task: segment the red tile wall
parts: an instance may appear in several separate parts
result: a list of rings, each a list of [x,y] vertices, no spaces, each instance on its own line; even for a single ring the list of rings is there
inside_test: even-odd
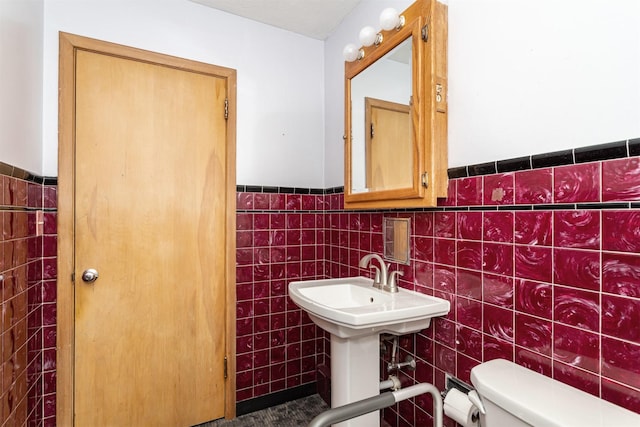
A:
[[[422,332],[401,337],[401,356],[414,355],[419,369],[402,376],[404,382],[432,382],[443,389],[445,371],[468,381],[473,365],[501,356],[640,413],[640,222],[639,204],[622,205],[569,206],[576,203],[633,202],[640,201],[640,158],[633,158],[450,180],[450,197],[441,204],[455,211],[343,212],[342,196],[271,193],[238,193],[237,231],[237,400],[242,401],[315,381],[317,365],[329,365],[329,339],[287,297],[286,284],[293,280],[368,274],[356,266],[363,254],[382,251],[382,225],[384,216],[412,217],[411,265],[392,267],[404,271],[400,286],[449,299],[453,305],[450,314]],[[1,175],[2,238],[0,242],[0,268],[2,291],[0,425],[55,426],[56,260],[56,188]],[[401,403],[383,413],[390,425],[403,426],[429,423],[431,402],[426,396]],[[37,236],[37,210],[44,211],[43,235]]]
[[[55,394],[55,274],[56,238],[55,215],[56,200],[55,187],[45,186],[8,176],[0,176],[0,210],[2,229],[0,244],[0,284],[2,292],[1,302],[2,306],[1,353],[0,426],[30,426],[55,425],[55,415],[46,404]],[[43,234],[37,235],[36,210],[44,213]]]
[[[417,360],[418,369],[400,374],[404,383],[431,382],[443,390],[446,372],[469,382],[471,367],[497,357],[508,359],[636,412],[640,411],[640,204],[640,158],[630,158],[449,180],[449,198],[440,202],[442,209],[368,212],[343,211],[343,194],[313,195],[238,192],[237,323],[238,402],[315,381],[315,366],[330,366],[328,336],[314,325],[287,297],[286,284],[292,280],[369,274],[356,266],[363,254],[383,251],[382,226],[385,215],[412,218],[411,264],[391,267],[405,271],[399,283],[406,288],[448,299],[453,307],[448,316],[434,320],[430,329],[401,337],[401,361],[409,354]],[[384,419],[392,426],[430,425],[432,402],[425,395],[384,410]],[[388,375],[381,363],[381,378]]]
[[[43,401],[43,427],[56,427],[56,351],[57,319],[56,309],[57,295],[57,186],[43,186],[43,206],[46,210],[44,214],[42,253],[42,349]]]
[[[566,208],[568,203],[640,201],[640,158],[634,158],[450,180],[450,196],[441,206],[463,208],[459,211],[342,212],[342,196],[269,193],[238,193],[237,314],[238,402],[315,381],[316,365],[329,365],[328,338],[286,296],[286,284],[292,280],[367,274],[356,266],[363,254],[382,251],[382,223],[385,215],[412,217],[412,265],[393,267],[405,271],[401,286],[450,299],[453,311],[420,333],[401,337],[402,356],[414,355],[419,369],[402,377],[404,382],[432,382],[443,389],[445,371],[468,381],[470,369],[480,362],[503,357],[640,413],[640,245],[640,207],[634,203],[628,207]],[[0,425],[55,426],[56,266],[56,188],[1,175],[0,208],[2,231],[0,242],[1,306]],[[429,423],[431,402],[425,396],[403,402],[383,414],[391,425],[403,426]],[[43,210],[43,224],[37,224],[36,213]],[[507,210],[490,210],[502,204]]]
[[[434,320],[431,327],[419,333],[401,337],[401,361],[409,354],[417,360],[418,370],[403,372],[404,383],[431,382],[443,390],[446,372],[470,383],[470,370],[479,363],[496,358],[505,358],[636,412],[640,411],[640,222],[640,185],[640,157],[450,180],[450,198],[440,201],[445,211],[327,212],[329,243],[327,253],[328,271],[336,277],[369,273],[357,268],[357,261],[368,252],[382,253],[382,223],[385,216],[409,217],[412,221],[411,265],[392,265],[403,272],[400,286],[450,300],[452,309],[448,316]],[[386,410],[383,417],[393,426],[430,425],[431,403],[428,397],[422,396]],[[328,197],[330,205],[340,205],[341,196]],[[382,368],[381,377],[388,376]]]
[[[316,365],[324,363],[323,332],[312,323],[306,314],[291,302],[287,295],[287,285],[290,281],[327,277],[324,260],[326,244],[324,196],[274,193],[256,193],[238,192],[237,197],[237,286],[237,357],[237,402],[315,382],[316,378]]]

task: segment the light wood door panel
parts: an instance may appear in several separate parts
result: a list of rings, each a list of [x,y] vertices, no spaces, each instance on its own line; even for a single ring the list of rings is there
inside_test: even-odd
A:
[[[410,106],[398,103],[366,97],[365,102],[365,122],[366,181],[367,187],[370,191],[391,190],[401,188],[410,188],[413,183],[413,169],[409,166],[413,164],[414,151],[410,111]]]
[[[74,176],[73,209],[73,251],[75,280],[73,296],[73,417],[76,426],[127,426],[131,425],[190,426],[225,416],[230,398],[224,368],[229,346],[227,342],[230,262],[228,258],[230,214],[229,185],[228,159],[235,154],[229,149],[225,102],[228,97],[228,80],[220,76],[88,50],[75,52],[75,115],[73,155]],[[83,270],[94,267],[100,275],[93,284],[81,281]]]

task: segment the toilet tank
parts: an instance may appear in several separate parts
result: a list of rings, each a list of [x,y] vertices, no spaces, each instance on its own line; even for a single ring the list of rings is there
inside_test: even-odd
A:
[[[640,427],[640,415],[565,384],[508,361],[497,359],[475,366],[471,372],[471,382],[484,403],[487,414],[484,418],[483,427],[501,427],[516,425],[543,427]],[[513,422],[505,423],[510,417],[515,417]]]

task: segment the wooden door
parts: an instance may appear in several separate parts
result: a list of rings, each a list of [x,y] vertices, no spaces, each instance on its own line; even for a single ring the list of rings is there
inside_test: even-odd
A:
[[[233,328],[227,305],[233,292],[233,251],[229,251],[235,233],[233,203],[235,183],[228,169],[233,153],[228,124],[228,99],[234,87],[217,66],[207,72],[139,57],[76,48],[74,59],[74,143],[70,150],[73,168],[71,206],[59,206],[60,215],[71,214],[72,229],[69,237],[73,260],[73,284],[61,276],[59,287],[73,286],[72,393],[74,423],[78,426],[190,426],[223,417],[234,397],[225,377],[226,360],[233,358],[228,341],[235,339],[227,333]],[[84,281],[83,272],[95,268],[99,277],[93,282]]]
[[[406,165],[413,165],[413,141],[411,130],[410,106],[367,97],[365,97],[365,135],[366,181],[367,187],[370,191],[387,190],[413,187],[413,170]]]

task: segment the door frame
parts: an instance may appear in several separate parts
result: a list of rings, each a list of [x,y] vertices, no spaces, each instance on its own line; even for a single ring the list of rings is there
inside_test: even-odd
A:
[[[224,204],[226,209],[225,262],[226,319],[225,334],[225,349],[227,372],[225,387],[225,418],[234,418],[236,413],[236,383],[235,379],[236,363],[236,322],[235,261],[236,247],[236,88],[237,76],[236,70],[125,46],[67,33],[59,32],[59,41],[58,185],[57,244],[57,311],[56,416],[58,425],[72,426],[74,421],[74,344],[75,322],[74,283],[72,279],[74,272],[74,193],[75,171],[74,163],[75,143],[75,59],[77,50],[85,50],[139,61],[167,66],[172,68],[215,76],[226,80],[228,104],[228,117],[226,123],[226,187]]]

